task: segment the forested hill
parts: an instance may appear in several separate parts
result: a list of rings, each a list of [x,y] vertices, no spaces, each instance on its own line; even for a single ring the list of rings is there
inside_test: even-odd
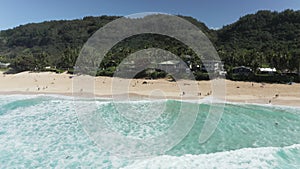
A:
[[[191,17],[181,16],[200,28],[211,40],[216,47],[221,58],[225,63],[225,68],[229,71],[232,67],[242,65],[251,67],[254,71],[257,67],[274,67],[280,70],[299,71],[300,55],[300,11],[287,10],[282,12],[260,11],[255,14],[250,14],[240,18],[237,22],[226,26],[219,30],[214,30],[208,29],[206,25]],[[50,21],[41,23],[24,25],[16,28],[0,32],[0,61],[7,61],[11,62],[13,67],[19,71],[27,70],[40,69],[46,66],[55,66],[59,68],[71,68],[75,61],[82,46],[93,33],[98,29],[109,22],[120,17],[117,16],[101,16],[99,17],[86,17],[82,19],[67,21]],[[134,37],[129,40],[120,43],[118,50],[112,50],[109,57],[104,63],[103,68],[113,70],[116,66],[108,61],[112,60],[120,61],[124,57],[142,48],[149,47],[159,47],[170,51],[180,56],[189,55],[194,55],[186,46],[169,38],[152,35],[145,35],[138,37]],[[157,46],[153,45],[152,40]]]
[[[81,49],[84,44],[93,33],[106,24],[121,17],[115,16],[101,16],[99,17],[85,17],[82,19],[73,20],[49,21],[41,23],[36,23],[19,26],[13,29],[6,30],[0,32],[0,57],[1,55],[0,61],[7,60],[14,63],[13,65],[18,71],[40,69],[48,65],[63,68],[73,67],[74,62]],[[130,44],[123,42],[123,50],[116,55],[122,57],[137,50],[142,45],[149,47],[159,47],[157,46],[152,46],[158,38],[161,42],[159,46],[165,49],[171,49],[172,53],[177,51],[178,45],[166,39],[150,35],[146,35],[133,39],[134,43]],[[189,21],[201,29],[212,41],[216,42],[216,32],[210,29],[203,23],[191,17],[183,16],[179,16]],[[154,43],[145,42],[148,39]],[[138,42],[142,41],[147,45]]]
[[[300,51],[300,11],[286,10],[282,12],[260,11],[255,14],[252,14],[242,17],[236,22],[223,28],[217,32],[218,38],[216,45],[218,46],[219,53],[226,63],[231,63],[234,65],[246,65],[254,68],[265,65],[267,66],[274,67],[281,70],[286,69],[292,70],[299,69]]]
[[[64,53],[69,52],[78,53],[78,52],[82,46],[93,33],[101,27],[110,22],[120,17],[116,16],[103,16],[99,17],[86,17],[82,19],[73,20],[49,21],[41,23],[34,23],[16,27],[16,28],[3,31],[0,32],[0,55],[8,56],[9,58],[28,57],[32,56],[35,57],[46,57],[49,64],[58,64],[60,60]]]

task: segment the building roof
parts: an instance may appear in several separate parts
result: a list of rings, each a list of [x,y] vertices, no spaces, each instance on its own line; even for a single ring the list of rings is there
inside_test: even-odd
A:
[[[159,63],[159,65],[175,65],[180,63],[180,61],[176,60],[170,60],[166,61]]]
[[[264,72],[276,72],[276,68],[259,68],[258,67],[259,71]]]
[[[6,63],[0,62],[0,66],[9,66],[10,64],[11,63]]]
[[[204,63],[222,63],[222,61],[218,60],[201,60],[203,64]]]
[[[232,68],[235,69],[241,69],[242,68],[243,69],[247,69],[252,70],[250,67],[240,66]]]
[[[127,61],[125,62],[121,63],[124,65],[134,65],[136,63],[133,61]]]

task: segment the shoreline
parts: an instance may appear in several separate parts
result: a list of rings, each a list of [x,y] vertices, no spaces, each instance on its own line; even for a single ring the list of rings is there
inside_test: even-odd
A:
[[[268,107],[269,106],[281,108],[285,108],[300,109],[300,106],[296,105],[292,105],[274,104],[268,104],[252,102],[231,101],[226,100],[224,101],[222,101],[216,100],[214,103],[230,104],[235,105],[251,105]],[[62,97],[69,97],[70,99],[74,99],[74,97],[72,94],[64,93],[66,94],[58,93],[39,93],[11,92],[0,92],[0,96],[4,95],[7,96],[19,96],[17,95],[24,96],[43,96]],[[184,99],[184,100],[168,98],[167,99],[155,98],[151,98],[150,99],[140,100],[143,101],[164,100],[170,100],[187,102],[196,103],[198,104],[207,103],[209,102],[209,99],[202,99],[196,100]],[[84,99],[94,99],[111,100],[114,98],[110,97],[102,96],[95,95],[95,97],[82,97],[78,96],[77,98]],[[132,101],[138,101],[136,100],[129,100]]]
[[[181,80],[177,82],[170,82],[165,79],[145,80],[147,79],[123,79],[108,77],[94,77],[95,87],[94,94],[89,94],[77,92],[75,96],[84,96],[104,98],[108,99],[114,97],[119,98],[123,98],[128,95],[136,100],[155,99],[186,100],[201,102],[206,98],[213,95],[211,86],[213,81],[199,81]],[[226,96],[225,103],[259,104],[262,105],[274,105],[294,107],[300,107],[300,84],[296,83],[292,85],[282,84],[268,84],[225,80],[226,86]],[[40,94],[49,95],[56,95],[69,96],[73,97],[73,82],[75,75],[65,74],[67,73],[59,74],[48,72],[35,73],[25,72],[10,75],[0,72],[0,95],[36,95]],[[127,93],[120,89],[113,89],[114,80],[118,82],[116,86],[126,84]],[[183,95],[179,83],[184,87],[184,97]],[[200,92],[194,90],[199,88]]]

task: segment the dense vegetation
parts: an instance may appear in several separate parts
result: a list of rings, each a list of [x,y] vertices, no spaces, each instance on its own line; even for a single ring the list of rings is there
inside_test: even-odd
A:
[[[198,27],[205,33],[215,46],[221,58],[224,62],[225,68],[229,73],[233,67],[242,65],[250,67],[255,70],[259,67],[274,67],[281,72],[299,72],[300,66],[300,11],[287,10],[282,12],[260,11],[255,14],[246,15],[233,24],[225,26],[219,30],[211,30],[204,24],[190,17],[180,16],[189,21]],[[0,61],[12,63],[11,67],[16,71],[33,70],[41,71],[47,66],[55,67],[60,70],[72,69],[82,46],[92,34],[101,27],[109,22],[118,18],[117,16],[103,16],[99,17],[86,17],[82,19],[67,21],[51,21],[35,24],[29,24],[0,32]],[[125,39],[110,50],[103,62],[98,75],[112,75],[117,65],[128,55],[138,50],[153,47],[158,47],[169,51],[183,58],[186,61],[185,55],[191,55],[190,61],[197,63],[201,61],[195,59],[193,51],[181,43],[172,38],[159,35],[147,34],[143,34]],[[204,76],[199,70],[195,70],[195,75]]]
[[[86,17],[80,20],[64,21],[52,21],[35,24],[29,24],[0,32],[0,55],[5,56],[13,62],[12,67],[18,71],[29,70],[36,70],[48,66],[55,66],[59,68],[70,68],[72,67],[81,48],[90,36],[101,27],[113,20],[119,18],[114,16],[103,16],[99,17]]]
[[[255,14],[247,15],[239,19],[236,23],[226,26],[222,30],[217,31],[218,35],[217,45],[220,57],[224,60],[225,64],[228,63],[227,66],[231,66],[244,65],[253,68],[254,70],[258,67],[274,67],[281,71],[299,71],[300,55],[300,11],[287,10],[280,13],[267,11],[260,11]]]

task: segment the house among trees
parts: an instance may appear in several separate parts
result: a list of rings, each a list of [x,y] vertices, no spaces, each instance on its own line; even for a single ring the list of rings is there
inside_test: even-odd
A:
[[[243,75],[248,76],[253,73],[252,69],[248,67],[242,66],[238,66],[240,67],[236,67],[232,69],[232,73],[238,75]]]
[[[277,72],[276,68],[258,68],[259,73],[262,74],[273,74]]]
[[[136,69],[136,65],[135,61],[127,61],[129,62],[125,62],[121,64],[118,71],[124,71],[131,72],[135,72],[137,68]]]
[[[209,72],[219,72],[224,70],[223,65],[224,64],[220,61],[214,60],[203,60],[202,63],[203,63],[201,69],[201,70]]]
[[[183,63],[185,62],[181,62],[178,60],[170,60],[166,61],[158,63],[158,69],[165,70],[163,71],[169,72],[173,72],[175,70],[177,72],[181,72],[186,71],[187,68],[185,64]]]
[[[4,63],[0,62],[0,68],[9,68],[7,67],[11,64],[9,63]]]

